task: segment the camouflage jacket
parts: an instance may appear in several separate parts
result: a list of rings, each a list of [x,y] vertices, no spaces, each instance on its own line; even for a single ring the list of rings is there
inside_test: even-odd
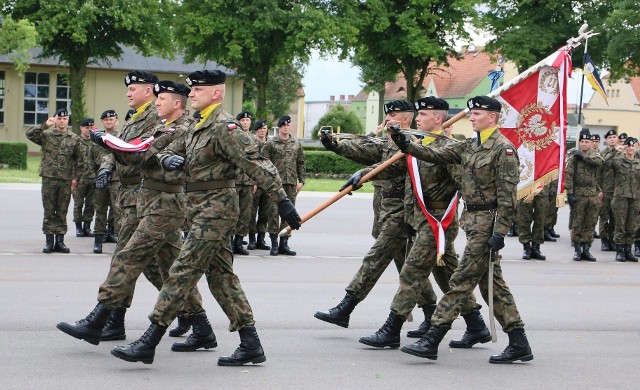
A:
[[[96,176],[97,170],[94,162],[92,158],[92,149],[97,146],[90,139],[86,139],[79,137],[80,142],[79,143],[81,152],[80,157],[77,162],[75,175],[77,179],[93,180]]]
[[[253,186],[254,184],[253,180],[245,173],[243,171],[239,171],[238,177],[236,179],[236,185]],[[259,141],[257,137],[249,132],[245,132],[248,136],[253,138],[255,142],[259,144],[260,145],[259,150],[260,151],[262,150],[262,146]]]
[[[303,149],[299,140],[291,136],[286,140],[281,140],[278,136],[274,136],[266,142],[262,149],[262,155],[273,163],[277,169],[281,178],[283,184],[295,185],[299,182],[304,183],[306,172]]]
[[[615,176],[615,184],[614,197],[618,197],[634,199],[640,199],[640,161],[637,157],[632,160],[627,159],[625,155],[622,153],[604,163],[609,166],[610,166]]]
[[[90,159],[92,162],[92,166],[96,173],[96,175],[100,167],[104,160],[105,156],[110,156],[111,152],[95,144],[94,143],[89,151]],[[117,175],[112,175],[112,182],[118,182],[119,180]],[[114,136],[118,136],[118,132],[109,133]]]
[[[41,162],[39,168],[39,176],[43,177],[70,180],[74,179],[78,161],[81,157],[82,151],[80,145],[80,137],[70,130],[62,133],[54,129],[49,130],[47,125],[45,123],[27,129],[26,136],[29,140],[41,146]]]
[[[565,190],[567,194],[572,194],[580,196],[594,196],[602,191],[599,182],[600,169],[604,160],[597,151],[590,149],[588,153],[583,154],[583,160],[578,160],[574,155],[568,159],[565,171]]]
[[[183,169],[187,183],[221,181],[235,182],[238,167],[245,172],[277,202],[287,198],[276,168],[271,162],[260,155],[258,144],[240,129],[240,124],[219,105],[206,119],[197,125],[193,125],[185,136],[173,142],[158,154],[159,161],[176,154],[186,157]],[[192,230],[197,238],[213,240],[225,239],[238,220],[239,210],[237,194],[233,184],[216,190],[194,191],[187,193],[189,218],[192,222]]]
[[[509,140],[496,129],[485,142],[478,146],[475,139],[468,139],[463,142],[450,142],[442,147],[424,146],[416,144],[410,144],[405,152],[425,161],[440,164],[462,164],[460,181],[461,193],[466,205],[493,204],[498,205],[495,217],[494,231],[506,234],[515,217],[517,186],[519,179],[519,160],[515,149]]]
[[[599,180],[600,186],[603,192],[610,194],[614,192],[615,182],[615,176],[610,165],[606,164],[602,164],[600,171]],[[615,149],[611,149],[607,147],[600,152],[603,159],[606,162],[615,157],[623,153]]]

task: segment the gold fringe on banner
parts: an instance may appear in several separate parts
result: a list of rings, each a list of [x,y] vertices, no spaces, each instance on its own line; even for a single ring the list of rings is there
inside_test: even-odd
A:
[[[443,255],[442,253],[438,254],[437,255],[436,266],[444,266]]]
[[[563,193],[559,194],[557,194],[556,199],[556,207],[559,208],[560,208],[565,206],[565,194]]]
[[[517,199],[519,200],[530,196],[531,198],[528,203],[532,201],[532,198],[540,192],[540,190],[537,190],[537,187],[546,185],[559,178],[559,173],[558,169],[554,169],[553,171],[549,172],[532,183],[521,189],[517,190]],[[527,199],[524,200],[527,202]]]

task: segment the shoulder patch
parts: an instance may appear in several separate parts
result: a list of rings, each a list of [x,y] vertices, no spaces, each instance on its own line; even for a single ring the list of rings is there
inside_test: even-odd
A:
[[[511,148],[507,148],[505,149],[506,155],[513,155],[515,153],[513,149]]]
[[[246,135],[244,134],[240,136],[240,140],[243,144],[248,145],[250,144],[250,138]]]

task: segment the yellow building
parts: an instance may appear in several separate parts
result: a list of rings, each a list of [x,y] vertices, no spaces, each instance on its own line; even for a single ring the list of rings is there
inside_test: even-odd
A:
[[[12,63],[7,56],[0,56],[0,141],[25,142],[28,146],[30,152],[38,152],[40,147],[26,139],[25,132],[29,127],[43,122],[59,108],[71,108],[70,91],[66,78],[69,70],[66,65],[57,63],[55,59],[37,59],[38,53],[36,52],[30,68],[23,77],[19,77]],[[112,59],[108,64],[104,63],[89,65],[85,79],[85,91],[87,115],[96,119],[96,126],[100,126],[99,118],[102,112],[108,109],[114,109],[119,114],[120,126],[124,125],[124,117],[128,110],[124,77],[130,70],[143,70],[155,73],[162,80],[172,80],[184,83],[188,74],[196,70],[209,69],[220,69],[227,73],[226,92],[224,106],[226,110],[234,115],[242,110],[242,102],[243,80],[236,77],[236,72],[212,62],[205,64],[185,64],[180,55],[175,61],[154,57],[143,57],[130,48],[125,47],[121,60]]]
[[[640,77],[634,77],[627,81],[623,80],[611,83],[606,76],[603,81],[607,95],[608,105],[600,94],[594,93],[589,103],[582,111],[584,118],[584,127],[588,127],[592,133],[597,133],[602,135],[611,129],[617,130],[619,134],[625,132],[629,136],[640,138]],[[585,82],[585,89],[589,84]]]

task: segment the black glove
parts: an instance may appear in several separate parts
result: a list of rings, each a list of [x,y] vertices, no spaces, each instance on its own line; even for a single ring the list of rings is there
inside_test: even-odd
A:
[[[574,154],[574,157],[578,160],[582,160],[584,159],[584,155],[578,150],[576,150]]]
[[[363,171],[359,170],[352,175],[340,188],[339,191],[341,191],[348,187],[348,186],[353,185],[352,190],[356,190],[362,187],[363,186],[357,184],[360,180],[362,176],[362,172]]]
[[[396,125],[387,127],[393,141],[403,153],[406,150],[410,142],[402,132],[400,126]]]
[[[107,184],[108,185],[112,178],[112,171],[106,168],[103,168],[98,171],[98,174],[95,180],[95,187],[98,189],[106,188]]]
[[[166,158],[162,160],[162,164],[165,169],[171,171],[175,170],[183,166],[184,162],[184,157],[178,155],[175,155],[167,157]]]
[[[287,198],[286,198],[278,203],[278,212],[281,218],[293,229],[298,230],[301,225],[301,219],[294,206],[292,202]]]
[[[575,195],[571,194],[570,193],[567,197],[570,207],[573,207],[575,205],[576,199]]]
[[[499,251],[500,249],[504,248],[504,234],[496,232],[494,232],[489,240],[488,239],[487,245],[495,252]]]
[[[103,138],[102,138],[105,134],[104,132],[100,131],[90,131],[89,134],[91,141],[98,145],[99,146],[105,149],[109,149],[107,145],[104,142]]]
[[[337,141],[333,140],[332,136],[331,131],[327,129],[322,129],[324,130],[320,130],[320,140],[325,149],[332,151],[336,149],[337,149]]]

